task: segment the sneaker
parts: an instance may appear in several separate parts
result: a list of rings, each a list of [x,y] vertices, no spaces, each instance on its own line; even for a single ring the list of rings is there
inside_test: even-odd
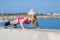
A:
[[[17,28],[15,25],[14,28]]]
[[[4,27],[7,28],[7,26]]]

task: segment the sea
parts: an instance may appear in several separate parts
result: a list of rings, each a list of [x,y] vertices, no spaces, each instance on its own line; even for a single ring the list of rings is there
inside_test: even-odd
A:
[[[37,26],[41,29],[60,29],[60,18],[38,18],[37,21],[39,26]],[[26,24],[24,24],[24,27],[27,28],[37,28],[36,25]],[[4,22],[0,22],[0,27],[4,27],[5,22],[3,21]],[[16,20],[13,18],[8,18],[4,20],[10,20],[8,21]],[[14,28],[14,25],[12,24],[11,24],[7,27],[12,28]],[[20,24],[15,25],[17,26],[17,28],[21,28]]]

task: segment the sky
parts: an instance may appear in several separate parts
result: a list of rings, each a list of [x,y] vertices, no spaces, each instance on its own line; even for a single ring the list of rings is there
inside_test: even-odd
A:
[[[60,13],[60,0],[0,0],[0,13],[14,13],[27,12],[31,9],[35,9],[33,10],[37,13],[48,13],[52,12],[55,13]]]

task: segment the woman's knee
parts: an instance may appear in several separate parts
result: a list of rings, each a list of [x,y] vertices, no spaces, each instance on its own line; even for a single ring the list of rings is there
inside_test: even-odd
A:
[[[13,24],[17,24],[17,21],[12,21],[9,23]]]

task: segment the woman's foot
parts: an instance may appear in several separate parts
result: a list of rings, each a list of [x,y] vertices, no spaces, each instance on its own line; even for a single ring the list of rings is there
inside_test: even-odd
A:
[[[10,21],[6,22],[5,21],[4,27],[7,28],[8,26],[9,24],[10,26]]]
[[[17,27],[16,25],[18,24],[14,24],[14,28],[18,28]]]
[[[4,27],[7,28],[7,26]]]
[[[15,25],[14,28],[17,28]]]

